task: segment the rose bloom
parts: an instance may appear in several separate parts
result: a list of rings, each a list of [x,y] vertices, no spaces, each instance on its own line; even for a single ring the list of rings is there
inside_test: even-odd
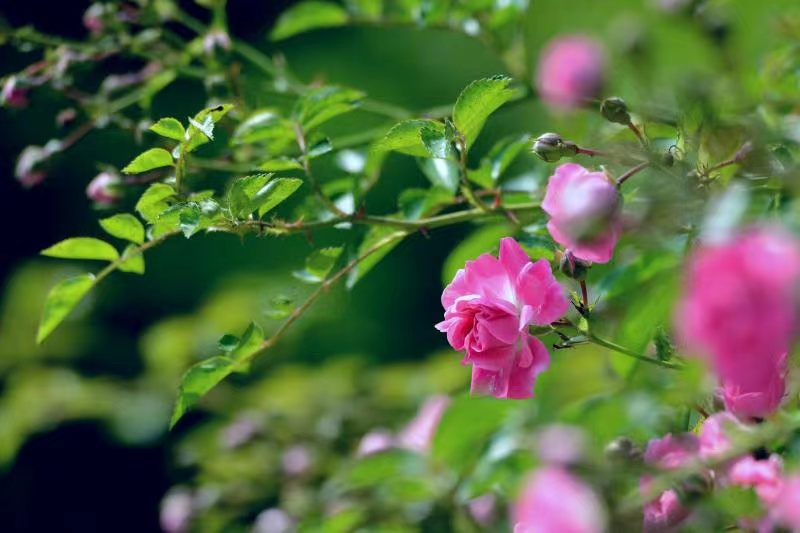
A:
[[[472,364],[472,393],[487,393],[499,398],[532,398],[535,377],[549,366],[549,355],[542,342],[528,333],[528,325],[547,325],[561,317],[567,310],[569,305],[563,290],[554,277],[549,263],[544,260],[532,261],[513,238],[501,239],[499,259],[485,253],[473,261],[468,261],[442,293],[441,301],[445,310],[444,321],[436,325],[437,329],[447,334],[448,341],[454,349],[466,351],[462,364]]]
[[[521,494],[512,509],[513,533],[599,533],[604,531],[607,518],[605,510],[600,500],[591,487],[562,467],[546,466],[533,473],[526,482]]]
[[[676,435],[669,434],[660,439],[654,439],[649,442],[644,455],[645,462],[666,470],[677,469],[687,465],[696,459],[700,450],[700,440],[692,434]],[[673,531],[689,514],[689,510],[682,505],[676,492],[672,489],[668,489],[660,494],[657,498],[646,503],[643,510],[643,532],[650,533]],[[651,476],[643,476],[640,481],[640,489],[643,493],[649,490],[652,480]]]
[[[596,40],[580,35],[568,35],[554,38],[546,45],[541,54],[536,75],[536,85],[540,98],[548,105],[556,109],[571,109],[579,106],[589,99],[598,97],[603,86],[605,62],[602,46]]]
[[[579,164],[569,163],[558,166],[549,180],[542,208],[550,217],[547,227],[554,240],[565,247],[578,259],[600,263],[607,263],[611,258],[622,229],[621,209],[622,205],[622,198],[615,184],[602,172],[591,172]]]
[[[690,257],[685,274],[683,294],[677,308],[676,319],[677,332],[681,343],[707,360],[719,378],[727,408],[739,417],[762,417],[777,409],[785,393],[786,356],[795,335],[798,316],[795,293],[800,271],[800,247],[794,238],[778,227],[750,228],[721,243],[701,244]]]

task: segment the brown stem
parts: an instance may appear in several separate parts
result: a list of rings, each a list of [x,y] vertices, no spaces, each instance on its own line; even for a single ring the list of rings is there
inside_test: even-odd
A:
[[[626,172],[618,178],[617,183],[618,188],[626,181],[634,175],[641,171],[649,166],[650,162],[646,161],[637,165]]]
[[[649,146],[646,139],[640,130],[633,122],[629,122],[627,126],[635,135],[642,146],[646,148]]]
[[[585,280],[580,280],[581,295],[583,307],[587,311],[589,310],[588,295],[587,285]]]

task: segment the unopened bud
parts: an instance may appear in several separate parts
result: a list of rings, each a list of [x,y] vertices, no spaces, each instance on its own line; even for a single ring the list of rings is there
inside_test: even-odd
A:
[[[560,259],[559,267],[561,272],[568,277],[578,280],[584,280],[591,266],[591,262],[585,261],[577,258],[569,251],[565,252]]]
[[[565,141],[561,136],[555,133],[545,133],[536,139],[533,144],[532,151],[543,160],[547,162],[555,162],[564,157],[575,156],[578,152],[578,146],[574,143]]]
[[[627,437],[619,437],[608,444],[605,449],[605,455],[609,460],[617,462],[639,462],[642,458],[642,451]]]
[[[119,187],[121,182],[120,178],[116,174],[109,172],[102,172],[92,179],[86,190],[87,197],[101,207],[110,207],[122,198],[122,192]]]
[[[627,106],[624,100],[618,97],[611,97],[603,100],[600,109],[601,115],[608,121],[628,126],[631,122],[631,117],[628,111]]]
[[[672,167],[674,164],[674,155],[671,150],[669,150],[663,154],[661,158],[661,164],[666,167]]]

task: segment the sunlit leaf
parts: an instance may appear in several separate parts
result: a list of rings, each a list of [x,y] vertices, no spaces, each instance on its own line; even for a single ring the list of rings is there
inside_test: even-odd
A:
[[[196,404],[198,400],[234,371],[234,361],[228,357],[218,356],[201,362],[192,367],[183,375],[178,396],[169,427],[174,427],[184,414]]]
[[[42,251],[41,254],[46,256],[59,258],[74,259],[104,260],[111,261],[118,259],[119,255],[116,249],[111,245],[99,239],[86,237],[78,237],[64,240]]]
[[[319,28],[338,26],[345,24],[348,19],[347,11],[336,3],[316,0],[308,0],[296,4],[282,12],[270,34],[270,39],[275,40],[285,39],[294,35]]]
[[[146,172],[150,170],[167,166],[173,166],[174,164],[172,155],[167,150],[160,148],[152,148],[139,155],[121,171],[128,174],[134,174]]]
[[[185,130],[182,124],[176,119],[171,117],[167,117],[161,119],[150,127],[149,130],[161,136],[181,142],[185,139]]]
[[[118,238],[139,244],[143,243],[145,236],[145,231],[143,226],[139,220],[131,214],[124,213],[118,214],[108,218],[102,219],[99,222],[102,228],[109,234]]]
[[[160,214],[167,209],[171,203],[167,201],[176,196],[175,190],[171,186],[161,183],[154,183],[149,186],[142,195],[138,201],[135,208],[147,222],[151,222]]]
[[[445,127],[443,123],[438,121],[426,119],[415,119],[401,122],[392,127],[383,138],[376,142],[374,146],[374,150],[383,151],[395,151],[409,155],[424,157],[430,157],[430,153],[424,144],[421,137],[421,133],[424,128],[428,129],[429,133],[434,132],[445,135]]]
[[[185,153],[190,153],[198,147],[209,142],[213,137],[214,125],[226,115],[234,106],[230,103],[204,109],[190,119],[190,125],[186,131],[186,140],[184,146]]]
[[[453,112],[453,120],[455,125],[465,138],[468,147],[472,145],[480,132],[489,116],[505,103],[515,97],[518,93],[509,87],[512,80],[505,76],[496,76],[475,81],[470,84],[462,91],[457,100]]]
[[[37,334],[37,343],[42,343],[68,315],[94,285],[95,277],[91,273],[66,279],[60,282],[51,289],[44,304],[42,315]]]
[[[343,247],[329,247],[316,250],[309,255],[306,259],[305,269],[301,271],[296,271],[292,274],[297,278],[310,283],[320,283],[324,281],[339,258],[343,250]]]
[[[256,194],[253,199],[258,205],[258,213],[260,217],[276,207],[294,193],[302,184],[302,180],[294,178],[275,178],[268,183],[260,190]]]

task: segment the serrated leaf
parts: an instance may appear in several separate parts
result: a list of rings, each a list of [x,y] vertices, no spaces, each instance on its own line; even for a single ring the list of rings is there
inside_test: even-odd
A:
[[[45,302],[37,334],[36,342],[41,344],[69,314],[74,307],[78,304],[93,286],[95,282],[95,276],[91,274],[85,274],[67,279],[60,282],[51,289]]]
[[[272,180],[257,193],[256,198],[258,202],[258,211],[259,217],[261,217],[291,196],[302,184],[302,180],[294,178],[277,178]]]
[[[253,199],[260,190],[271,180],[273,174],[254,174],[256,175],[246,176],[234,181],[228,193],[228,206],[234,216],[241,218],[245,218],[258,209],[258,203]]]
[[[356,90],[333,86],[327,86],[308,90],[298,101],[295,106],[294,114],[303,131],[307,133],[333,118],[353,110],[357,107],[365,95],[361,92]]]
[[[270,40],[281,40],[301,33],[320,28],[340,26],[348,22],[348,12],[336,3],[314,0],[309,0],[295,5],[284,11],[278,19],[270,34]]]
[[[435,128],[426,125],[421,128],[420,133],[420,139],[431,157],[442,159],[450,159],[454,154],[453,146],[451,142],[444,133]]]
[[[122,169],[122,172],[128,174],[136,174],[146,172],[158,168],[174,165],[172,154],[166,150],[161,148],[152,148],[140,154],[130,163],[126,167]]]
[[[150,222],[154,221],[156,217],[170,206],[168,200],[176,196],[175,190],[171,186],[161,183],[155,183],[150,185],[137,202],[135,208],[146,221]]]
[[[311,283],[320,283],[324,281],[335,264],[341,255],[343,247],[329,247],[313,251],[306,259],[305,269],[301,271],[295,271],[292,275],[303,281]]]
[[[161,118],[161,119],[150,127],[149,130],[163,137],[175,140],[180,142],[184,141],[186,132],[181,122],[174,118],[171,117]]]
[[[373,226],[369,230],[357,250],[356,256],[360,256],[373,247],[384,241],[391,241],[366,257],[355,267],[349,271],[346,285],[348,289],[352,289],[373,267],[395,247],[399,244],[406,233],[387,226]]]
[[[409,155],[424,157],[430,157],[430,153],[423,143],[421,137],[421,132],[423,128],[429,128],[441,135],[445,135],[445,128],[444,124],[438,121],[426,119],[414,119],[401,122],[392,127],[383,138],[376,142],[373,149],[377,151],[395,151]]]
[[[517,91],[509,88],[511,78],[504,76],[496,76],[475,81],[470,84],[462,91],[457,100],[453,112],[453,120],[455,125],[464,137],[468,148],[472,145],[483,127],[488,117],[502,105],[517,95]]]
[[[209,142],[213,137],[213,131],[214,125],[234,107],[231,103],[204,109],[190,119],[190,124],[186,131],[184,147],[185,153],[190,153],[198,147]]]
[[[141,274],[145,274],[145,265],[144,256],[136,245],[130,244],[124,251],[122,255],[122,260],[117,267],[121,271],[130,273]]]
[[[234,371],[234,361],[227,357],[217,356],[194,365],[182,377],[178,396],[170,424],[171,429],[186,412],[196,404],[198,400]]]
[[[50,257],[73,259],[104,260],[113,261],[119,258],[117,250],[111,245],[99,239],[87,237],[78,237],[64,240],[40,252],[43,255]]]
[[[154,239],[179,230],[188,238],[201,228],[201,210],[199,204],[191,202],[172,205],[160,214],[158,216],[153,223],[151,233],[151,237]]]
[[[297,160],[285,157],[284,157],[271,160],[261,164],[257,169],[267,172],[274,172],[290,170],[299,170],[303,168],[301,163]]]
[[[144,243],[145,233],[143,225],[136,217],[130,214],[125,213],[118,214],[108,218],[102,219],[99,222],[101,226],[109,235],[138,244]]]

